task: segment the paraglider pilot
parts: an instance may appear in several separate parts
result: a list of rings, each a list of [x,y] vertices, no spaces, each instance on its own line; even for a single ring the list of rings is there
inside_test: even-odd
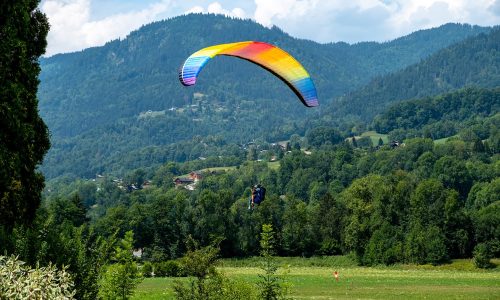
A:
[[[260,205],[260,203],[264,200],[265,196],[265,188],[263,187],[259,184],[252,186],[252,191],[251,196],[249,199],[249,204],[248,209],[253,209],[255,205],[255,204]]]

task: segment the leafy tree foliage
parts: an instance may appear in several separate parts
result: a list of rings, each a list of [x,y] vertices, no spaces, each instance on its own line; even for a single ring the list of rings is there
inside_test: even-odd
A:
[[[106,267],[99,282],[99,297],[103,299],[128,299],[133,295],[135,287],[139,284],[142,278],[137,265],[133,260],[132,252],[133,250],[133,231],[127,231],[124,237],[114,249],[113,258],[114,263]]]
[[[414,133],[433,139],[438,139],[451,136],[456,134],[465,127],[470,128],[473,123],[478,124],[474,127],[482,131],[490,126],[482,126],[474,119],[493,116],[498,113],[500,100],[500,88],[488,89],[483,89],[477,88],[466,88],[458,91],[437,96],[414,100],[401,102],[391,106],[374,120],[374,128],[379,132],[396,134],[392,131],[406,131],[410,129],[418,130]],[[483,139],[487,133],[483,131],[479,133]],[[475,134],[470,129],[470,134]]]
[[[433,96],[469,86],[476,86],[486,88],[495,88],[499,85],[500,77],[498,70],[498,45],[500,37],[500,29],[496,28],[487,34],[481,34],[464,40],[444,49],[438,51],[419,63],[408,66],[403,69],[388,75],[375,78],[369,84],[354,92],[338,99],[336,105],[329,107],[327,114],[333,113],[346,119],[350,116],[355,116],[363,120],[370,121],[376,114],[384,111],[388,105],[405,100]],[[413,117],[400,121],[403,128],[411,128],[411,123],[417,120],[423,120],[436,117],[431,113],[436,111],[429,109],[422,109],[421,105],[408,104],[402,104]],[[476,110],[483,111],[488,107],[474,107],[477,102],[469,103]],[[437,111],[445,112],[448,108],[440,107]],[[460,114],[466,114],[466,110],[456,111]],[[447,106],[449,102],[443,101],[442,105]],[[386,124],[380,123],[382,129]]]
[[[268,300],[282,299],[286,299],[286,289],[282,278],[276,274],[278,268],[275,262],[272,260],[275,253],[274,246],[275,240],[272,225],[263,223],[260,242],[261,251],[261,255],[263,258],[263,262],[262,269],[266,272],[262,275],[259,275],[260,279],[258,283],[260,290],[260,298]]]
[[[254,291],[249,285],[242,282],[231,280],[227,278],[222,274],[216,270],[215,266],[217,262],[219,250],[216,246],[212,245],[200,248],[197,242],[190,237],[186,240],[190,245],[187,253],[182,259],[184,268],[188,275],[196,277],[187,285],[179,281],[175,282],[174,291],[176,298],[182,300],[201,299],[215,299],[219,300],[240,299],[257,299]]]
[[[492,264],[490,260],[492,257],[487,245],[483,243],[481,243],[476,246],[474,250],[474,264],[479,268],[491,268]]]
[[[219,15],[193,14],[150,24],[131,33],[126,39],[112,41],[103,46],[76,53],[57,55],[41,59],[42,69],[40,94],[40,110],[51,130],[53,145],[44,162],[42,169],[47,179],[70,173],[85,178],[92,178],[97,173],[119,172],[160,165],[166,161],[182,162],[195,160],[199,157],[222,156],[227,160],[241,159],[237,164],[246,159],[239,146],[255,139],[263,139],[270,142],[286,140],[293,134],[304,136],[307,130],[320,126],[338,126],[345,130],[367,128],[366,124],[353,117],[344,124],[346,111],[338,111],[338,103],[326,109],[333,98],[350,92],[364,85],[375,77],[384,75],[418,62],[439,50],[472,36],[489,32],[492,28],[455,24],[449,24],[436,28],[422,31],[385,43],[361,43],[350,45],[343,43],[320,44],[291,37],[277,27],[267,28],[251,20],[240,20]],[[225,43],[232,40],[264,40],[282,47],[300,61],[312,75],[327,113],[319,119],[320,110],[305,110],[288,87],[271,74],[252,64],[234,58],[220,57],[214,59],[202,73],[198,84],[192,88],[182,88],[176,79],[178,66],[194,51],[212,44]],[[366,101],[354,105],[367,106]],[[296,148],[297,144],[294,140],[291,148]]]

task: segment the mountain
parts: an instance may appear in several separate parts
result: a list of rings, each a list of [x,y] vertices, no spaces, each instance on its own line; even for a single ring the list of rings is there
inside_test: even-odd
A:
[[[475,88],[466,88],[456,91],[432,97],[426,97],[421,99],[399,102],[390,106],[386,111],[376,117],[374,121],[374,129],[380,133],[391,133],[393,136],[403,132],[407,136],[417,136],[428,135],[435,139],[438,139],[454,135],[462,129],[474,127],[474,125],[483,123],[485,119],[500,120],[500,86],[492,89]],[[483,134],[478,134],[481,139],[485,139],[489,132],[493,127],[497,128],[498,124],[489,126],[480,126],[480,130]]]
[[[491,28],[454,24],[449,24],[433,29],[420,31],[386,43],[365,42],[352,45],[344,43],[319,44],[311,41],[293,38],[276,27],[267,28],[250,20],[239,20],[216,15],[192,14],[146,25],[130,34],[126,39],[112,41],[103,46],[68,54],[60,54],[41,60],[42,73],[40,77],[39,102],[40,113],[49,127],[52,137],[52,146],[41,169],[49,179],[69,172],[79,176],[90,176],[96,172],[110,172],[108,161],[131,161],[132,153],[143,157],[137,160],[148,163],[144,156],[151,157],[150,163],[160,163],[168,158],[167,146],[180,141],[188,141],[197,136],[220,136],[226,143],[247,142],[256,138],[272,141],[289,138],[291,134],[304,134],[309,125],[334,98],[361,87],[375,77],[394,72],[419,61],[448,46],[472,36],[489,32]],[[259,40],[275,44],[289,52],[305,66],[315,81],[322,106],[318,109],[305,109],[286,85],[269,73],[254,65],[234,58],[221,57],[214,60],[204,69],[196,86],[192,88],[185,88],[177,81],[177,69],[184,59],[196,50],[209,45],[243,40]]]
[[[436,95],[469,86],[492,88],[500,85],[500,29],[496,28],[489,33],[483,33],[465,40],[441,50],[420,62],[407,67],[402,70],[383,76],[374,79],[364,87],[340,98],[329,106],[326,112],[341,117],[355,116],[365,121],[371,121],[376,114],[382,112],[389,104],[408,99]]]

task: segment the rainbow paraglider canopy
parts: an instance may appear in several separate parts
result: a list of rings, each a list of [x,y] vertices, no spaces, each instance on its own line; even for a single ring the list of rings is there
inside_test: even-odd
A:
[[[303,66],[298,61],[285,51],[277,47],[267,43],[254,41],[240,42],[216,45],[201,49],[188,57],[182,66],[179,71],[179,79],[183,85],[188,86],[194,85],[201,70],[210,59],[218,55],[222,55],[238,57],[254,63],[268,70],[278,77],[288,85],[300,99],[305,106],[310,107],[318,106],[317,92],[314,84],[310,76]]]

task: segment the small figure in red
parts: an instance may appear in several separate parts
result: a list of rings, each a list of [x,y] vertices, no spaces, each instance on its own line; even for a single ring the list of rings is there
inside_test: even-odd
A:
[[[338,283],[339,277],[339,275],[337,271],[335,271],[334,274],[335,279]]]

